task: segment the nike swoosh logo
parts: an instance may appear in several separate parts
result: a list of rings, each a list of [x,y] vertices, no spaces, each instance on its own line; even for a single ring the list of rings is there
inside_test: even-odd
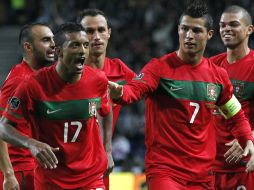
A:
[[[177,87],[175,88],[171,86],[170,89],[170,91],[177,91],[183,89],[182,87]]]
[[[57,112],[63,109],[51,110],[47,109],[47,113],[46,111],[47,114],[52,114]]]

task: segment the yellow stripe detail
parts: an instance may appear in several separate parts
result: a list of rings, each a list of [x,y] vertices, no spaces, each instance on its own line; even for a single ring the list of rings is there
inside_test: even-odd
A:
[[[240,103],[234,95],[233,95],[231,99],[225,104],[219,107],[220,108],[219,110],[223,116],[227,119],[231,118],[232,117],[237,114],[240,110],[241,109],[241,105]]]

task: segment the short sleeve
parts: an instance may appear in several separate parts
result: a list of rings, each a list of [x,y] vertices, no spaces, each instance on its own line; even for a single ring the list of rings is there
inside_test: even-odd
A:
[[[31,107],[32,102],[31,98],[29,94],[30,90],[28,87],[29,86],[28,81],[29,80],[25,80],[24,82],[19,85],[9,100],[5,109],[3,113],[3,117],[4,116],[11,121],[15,123],[19,123],[23,121],[22,120],[26,119],[27,121],[28,117],[28,114]]]

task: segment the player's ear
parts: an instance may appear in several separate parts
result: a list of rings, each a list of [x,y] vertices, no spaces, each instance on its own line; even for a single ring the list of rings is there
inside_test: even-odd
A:
[[[56,47],[55,50],[57,57],[62,57],[63,56],[62,49],[58,47]]]
[[[208,33],[208,39],[209,41],[212,37],[214,33],[214,30],[209,30]]]
[[[30,45],[32,44],[28,42],[24,42],[23,45],[23,47],[26,52],[30,51],[30,53],[33,49],[32,45]]]
[[[109,39],[111,35],[111,28],[109,28],[108,31],[109,37],[108,35]]]
[[[252,34],[254,30],[254,26],[253,25],[249,25],[248,28],[248,35],[251,35]]]

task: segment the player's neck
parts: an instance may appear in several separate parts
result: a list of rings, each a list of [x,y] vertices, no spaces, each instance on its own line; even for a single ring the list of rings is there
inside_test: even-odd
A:
[[[104,67],[105,55],[106,54],[102,54],[99,56],[93,55],[89,55],[88,60],[86,62],[87,65],[97,69],[102,69]]]
[[[201,61],[203,57],[203,53],[186,53],[180,50],[177,51],[177,56],[184,62],[193,66],[194,66],[198,65]]]
[[[31,69],[35,71],[41,69],[42,68],[40,64],[38,64],[34,59],[30,59],[25,57],[22,59],[28,64]]]
[[[249,54],[250,50],[248,46],[246,45],[244,46],[239,46],[233,49],[231,49],[227,48],[227,59],[228,63],[232,64],[237,61],[241,59],[247,55]]]
[[[61,63],[59,63],[59,60],[56,66],[56,71],[57,73],[60,77],[64,81],[67,83],[68,83],[72,84],[77,82],[81,79],[82,75],[82,73],[76,74],[75,74],[68,72],[67,68],[61,65]]]

